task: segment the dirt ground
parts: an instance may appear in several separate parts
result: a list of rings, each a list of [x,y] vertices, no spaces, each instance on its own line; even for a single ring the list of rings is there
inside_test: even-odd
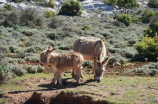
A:
[[[64,89],[71,89],[75,90],[75,80],[72,80],[68,82],[64,80],[68,80],[67,79],[63,79],[63,86],[59,88],[52,88],[52,83],[49,82],[52,82],[52,78],[29,78],[31,79],[26,79],[16,84],[27,87],[28,90],[22,91],[17,91],[9,92],[6,94],[1,95],[0,97],[7,100],[7,103],[5,104],[94,104],[109,104],[109,102],[105,101],[98,101],[96,97],[96,99],[90,97],[86,97],[86,98],[81,95],[86,94],[88,93],[86,92],[80,92],[75,94],[71,93],[65,94],[67,93],[62,93],[60,92]],[[149,63],[137,62],[136,64],[132,64],[127,66],[107,66],[107,70],[105,74],[104,73],[104,77],[107,75],[111,75],[116,74],[124,76],[133,76],[137,75],[132,73],[126,74],[128,73],[123,73],[125,70],[128,71],[134,68],[142,66]],[[93,71],[91,67],[86,67],[84,71],[83,69],[83,74],[93,74]],[[89,92],[88,94],[97,96],[98,98],[106,96],[106,93],[97,93]],[[85,80],[81,79],[80,82],[83,83],[93,82],[95,80],[93,79],[89,79]],[[34,63],[30,62],[25,62],[27,63],[20,63],[23,64],[36,65],[40,64],[38,62]],[[49,71],[49,66],[47,69],[46,67],[45,73],[52,73],[50,69]],[[38,88],[34,85],[42,87],[44,89],[36,89]],[[90,87],[89,84],[87,84],[83,87]],[[68,74],[66,73],[63,75],[65,76]],[[93,87],[92,84],[91,87]]]

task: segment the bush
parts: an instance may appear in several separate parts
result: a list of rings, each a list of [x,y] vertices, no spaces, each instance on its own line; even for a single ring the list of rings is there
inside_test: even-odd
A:
[[[20,23],[19,19],[20,19],[19,13],[15,11],[12,12],[8,15],[7,15],[4,23],[2,24],[6,27],[12,27],[16,24],[19,24]]]
[[[63,24],[63,23],[57,16],[53,16],[55,17],[52,17],[49,24],[48,23],[48,27],[53,28],[57,28],[62,26]]]
[[[156,0],[149,0],[147,6],[151,8],[158,8],[158,1]]]
[[[11,78],[10,74],[11,76],[11,71],[7,68],[4,66],[0,66],[0,84],[4,81],[6,81],[10,79]]]
[[[134,57],[132,57],[131,61],[142,61],[143,62],[144,61],[144,57],[143,56],[139,54],[135,54]]]
[[[46,18],[50,18],[56,15],[55,14],[53,11],[46,11],[44,15]]]
[[[158,15],[158,12],[155,12],[148,9],[146,9],[141,15],[140,20],[144,23],[149,23],[150,21],[150,17],[155,16],[153,15]]]
[[[132,21],[131,18],[131,16],[127,14],[120,14],[117,18],[118,21],[123,23],[127,26],[130,26]]]
[[[117,0],[104,0],[104,4],[105,3],[109,5],[115,6],[117,2]]]
[[[113,65],[114,62],[117,62],[121,64],[124,64],[126,60],[124,60],[126,59],[122,57],[118,55],[119,56],[114,56],[110,57],[108,64],[109,65]]]
[[[142,41],[137,42],[135,46],[136,50],[142,55],[147,58],[154,58],[154,60],[157,56],[158,58],[158,43],[155,42],[153,38],[149,37],[144,37],[140,40]]]
[[[154,76],[158,75],[158,63],[152,63],[148,65],[145,65],[142,67],[134,69],[131,71],[142,75],[147,75]]]
[[[91,30],[92,28],[92,26],[86,25],[83,27],[82,26],[82,30]]]
[[[17,3],[18,2],[22,2],[24,0],[13,0],[11,1]]]
[[[39,72],[39,73],[43,72],[45,68],[39,65],[38,66],[36,65],[37,66],[28,65],[24,65],[24,69],[29,73],[33,74]]]
[[[17,63],[18,62],[14,62],[7,65],[7,66],[14,74],[18,76],[25,75],[26,74],[26,70],[24,70],[22,65]]]
[[[33,28],[31,27],[35,28],[39,28],[37,27],[42,28],[45,26],[45,21],[43,15],[41,15],[41,13],[35,9],[33,8],[28,8],[24,10],[21,12],[21,18],[20,19],[22,27],[23,26],[27,26]]]
[[[69,0],[70,1],[66,1],[62,6],[59,12],[59,14],[71,16],[80,16],[81,14],[81,6],[79,1]]]
[[[6,9],[10,11],[13,9],[9,3],[9,5],[7,4],[3,7]]]
[[[52,8],[54,8],[54,3],[51,1],[53,0],[49,0],[49,1],[45,3],[45,6]]]
[[[144,36],[148,37],[152,37],[152,39],[155,35],[151,28],[146,28],[144,31]]]

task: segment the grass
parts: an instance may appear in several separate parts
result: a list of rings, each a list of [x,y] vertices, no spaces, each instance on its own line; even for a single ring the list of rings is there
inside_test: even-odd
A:
[[[112,103],[118,104],[123,103],[130,104],[137,103],[137,101],[144,103],[144,102],[149,103],[156,101],[158,96],[158,90],[157,85],[158,87],[158,81],[157,77],[143,77],[137,76],[131,77],[112,75],[107,76],[103,78],[101,82],[99,83],[93,81],[86,84],[82,84],[72,89],[66,88],[68,89],[63,89],[62,88],[61,93],[69,94],[67,93],[73,94],[77,94],[81,92],[82,92],[84,97],[86,98],[88,97],[92,98],[94,97],[99,99],[99,101],[102,100],[108,101]],[[28,74],[24,76],[17,77],[9,81],[8,84],[4,84],[0,86],[0,89],[2,89],[2,92],[6,93],[10,91],[14,91],[27,90],[27,88],[18,84],[17,83],[26,79],[35,78],[53,78],[53,74],[38,73],[36,74]],[[84,80],[91,79],[93,79],[93,75],[91,74],[84,74]],[[71,72],[66,73],[67,76],[62,75],[64,79],[65,78],[71,78]],[[33,84],[33,87],[37,89],[41,89],[42,88],[38,86]],[[102,97],[98,97],[97,94],[101,94],[104,96]],[[72,79],[70,79],[66,81],[71,83]],[[90,93],[94,92],[93,93],[93,94]],[[1,99],[2,101],[4,100],[2,99]]]

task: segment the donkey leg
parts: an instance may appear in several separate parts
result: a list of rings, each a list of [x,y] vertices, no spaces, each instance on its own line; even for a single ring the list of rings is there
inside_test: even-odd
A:
[[[81,70],[82,69],[76,71],[76,84],[79,84],[79,82],[81,75]]]
[[[59,82],[59,86],[62,86],[62,72],[59,72],[58,74]]]
[[[71,74],[73,79],[74,77],[74,70],[73,69]]]
[[[54,74],[54,80],[53,85],[54,87],[57,83],[58,77],[58,73],[56,71]]]

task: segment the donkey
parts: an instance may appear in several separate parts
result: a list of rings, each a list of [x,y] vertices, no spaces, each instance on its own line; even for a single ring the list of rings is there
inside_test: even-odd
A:
[[[84,58],[84,60],[92,60],[94,65],[94,80],[95,78],[97,82],[100,82],[103,75],[103,73],[105,70],[105,66],[108,62],[109,59],[108,58],[104,60],[104,58],[106,54],[106,50],[104,42],[99,38],[93,37],[81,37],[76,40],[75,41],[73,45],[73,48],[74,52],[78,52],[82,54]],[[73,71],[72,73],[72,77],[74,75]]]
[[[48,49],[45,50],[40,53],[40,65],[44,66],[49,65],[52,67],[54,75],[54,83],[52,84],[56,85],[57,83],[57,79],[59,82],[60,87],[62,84],[62,72],[73,69],[76,73],[75,78],[76,76],[76,84],[79,84],[79,82],[81,74],[82,64],[84,60],[83,55],[77,52],[76,52],[61,54],[54,52],[52,52],[56,49],[55,48],[51,49],[50,48],[49,46]]]

